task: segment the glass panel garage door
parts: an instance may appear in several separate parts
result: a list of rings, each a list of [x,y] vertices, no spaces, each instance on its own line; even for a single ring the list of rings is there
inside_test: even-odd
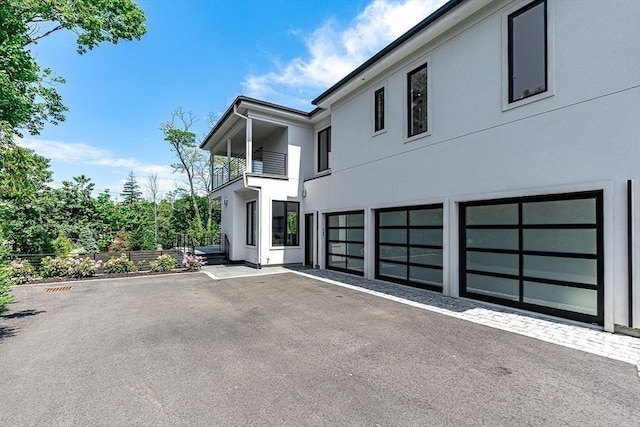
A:
[[[462,204],[460,212],[461,238],[461,295],[591,323],[603,324],[604,270],[603,257],[602,192],[589,192],[570,194],[487,201]]]
[[[442,252],[443,244],[442,227],[443,205],[424,206],[384,209],[376,211],[376,278],[431,290],[442,291]]]
[[[356,211],[331,214],[326,214],[327,226],[326,255],[326,268],[360,275],[364,275],[364,211]]]

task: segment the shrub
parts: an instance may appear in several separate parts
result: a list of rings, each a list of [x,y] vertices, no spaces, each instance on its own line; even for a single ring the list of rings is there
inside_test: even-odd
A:
[[[137,271],[137,267],[134,262],[129,260],[127,254],[123,254],[118,257],[114,256],[104,263],[103,267],[104,273],[124,273],[133,272]]]
[[[199,271],[205,264],[204,258],[199,256],[193,255],[185,255],[182,262],[183,266],[189,271]]]
[[[73,244],[69,238],[63,233],[60,233],[56,239],[52,243],[56,256],[62,258],[67,258],[73,249]]]
[[[120,229],[110,245],[109,246],[108,251],[111,252],[126,251],[130,249],[130,245],[129,238],[126,231],[124,229]]]
[[[5,267],[8,274],[8,277],[11,282],[16,285],[20,285],[28,282],[32,280],[34,272],[34,268],[32,266],[28,261],[24,260],[12,260]]]
[[[6,305],[13,301],[13,297],[10,290],[13,285],[12,281],[10,279],[10,275],[8,270],[0,258],[0,314],[6,310]]]
[[[68,274],[70,266],[70,260],[64,258],[56,257],[58,258],[46,257],[42,259],[41,266],[40,274],[45,278],[50,277],[64,277]]]
[[[173,256],[169,255],[160,255],[157,259],[149,263],[150,271],[155,272],[164,272],[172,270],[177,265],[177,260]]]
[[[71,277],[80,278],[89,277],[94,276],[101,265],[103,261],[95,261],[88,257],[85,258],[76,258],[69,260],[68,266],[69,265],[67,274]]]

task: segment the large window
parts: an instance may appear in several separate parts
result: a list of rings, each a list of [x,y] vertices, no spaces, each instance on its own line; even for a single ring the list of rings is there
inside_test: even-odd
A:
[[[385,209],[376,211],[376,278],[438,291],[442,291],[443,273],[443,205],[422,206]]]
[[[272,204],[272,246],[297,246],[299,241],[298,237],[299,233],[299,202],[273,201]]]
[[[508,63],[509,104],[516,101],[547,91],[547,19],[546,0],[537,0],[509,15],[507,19],[508,23]]]
[[[246,244],[252,246],[256,246],[257,222],[257,216],[256,201],[251,201],[246,204]]]
[[[385,91],[384,86],[374,92],[374,132],[378,132],[384,129],[385,125]]]
[[[355,211],[330,214],[326,216],[327,223],[326,258],[326,268],[341,271],[362,275],[364,274],[364,211]]]
[[[331,151],[331,127],[327,127],[329,128],[324,129],[318,133],[318,173],[329,169],[329,154]]]
[[[408,92],[407,96],[408,126],[408,138],[428,131],[427,130],[427,64],[424,65],[410,72],[407,76]]]
[[[592,323],[603,324],[603,298],[604,294],[602,192],[581,193],[476,202],[463,204],[460,211],[461,263],[461,295]]]

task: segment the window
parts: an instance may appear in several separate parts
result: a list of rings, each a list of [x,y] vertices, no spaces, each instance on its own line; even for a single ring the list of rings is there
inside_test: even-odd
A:
[[[407,103],[408,119],[408,138],[428,131],[427,130],[427,63],[410,72],[407,77],[408,89]]]
[[[329,214],[327,216],[326,261],[326,268],[341,271],[348,272],[359,275],[364,275],[364,211],[355,211],[353,212],[348,212]]]
[[[508,102],[512,103],[535,95],[548,90],[547,61],[547,15],[546,0],[537,0],[509,15],[507,19],[508,31],[508,83],[509,87]]]
[[[256,209],[256,201],[251,201],[246,204],[246,244],[252,246],[256,245],[257,224]]]
[[[298,246],[299,222],[299,202],[273,201],[272,204],[272,245],[277,246]]]
[[[331,151],[331,127],[329,127],[319,132],[318,133],[318,173],[329,169],[329,154]]]
[[[384,129],[385,125],[384,121],[385,117],[384,104],[385,106],[385,99],[384,86],[374,92],[374,131],[378,132]]]

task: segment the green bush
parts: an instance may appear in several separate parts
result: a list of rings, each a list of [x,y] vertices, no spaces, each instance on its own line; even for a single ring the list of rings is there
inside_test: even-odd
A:
[[[94,276],[101,265],[103,261],[93,261],[91,258],[87,257],[85,258],[76,258],[69,260],[69,265],[67,274],[71,277],[80,278],[89,277]]]
[[[56,239],[52,243],[56,256],[62,258],[67,258],[73,249],[73,244],[71,240],[64,234],[60,233]]]
[[[169,255],[160,255],[156,260],[149,263],[150,271],[155,272],[164,272],[169,271],[176,267],[177,261],[173,256]]]
[[[69,259],[57,257],[58,258],[46,257],[42,259],[40,273],[44,278],[53,277],[66,277],[69,273],[70,263]]]
[[[24,260],[17,260],[17,259],[9,262],[5,267],[7,271],[10,280],[14,285],[19,285],[27,283],[33,279],[34,269],[28,261]]]
[[[134,262],[129,260],[127,254],[123,254],[118,257],[114,256],[104,263],[103,268],[104,273],[124,273],[133,272],[137,271],[137,267]]]
[[[10,290],[14,283],[10,279],[10,275],[5,265],[0,258],[0,313],[4,312],[8,304],[13,301],[13,297],[10,292]]]

